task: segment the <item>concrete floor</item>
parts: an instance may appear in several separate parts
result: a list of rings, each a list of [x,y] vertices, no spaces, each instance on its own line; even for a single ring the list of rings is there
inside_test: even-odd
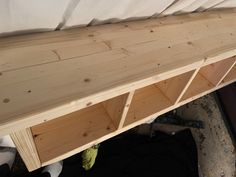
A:
[[[198,148],[199,164],[200,177],[236,177],[236,161],[235,150],[231,139],[223,119],[222,114],[213,95],[208,95],[181,107],[177,109],[177,114],[181,116],[182,118],[187,119],[200,120],[204,122],[204,129],[199,129],[191,128],[192,133],[194,137]],[[183,127],[168,125],[162,125],[158,124],[160,125],[155,125],[154,129],[163,131],[169,133],[173,133],[182,129]],[[145,124],[142,129],[140,127],[138,131],[144,131]]]

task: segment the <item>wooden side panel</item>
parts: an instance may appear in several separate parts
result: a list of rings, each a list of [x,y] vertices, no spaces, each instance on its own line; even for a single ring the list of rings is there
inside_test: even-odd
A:
[[[196,68],[196,70],[192,72],[192,74],[187,83],[181,92],[176,101],[175,104],[177,104],[181,99],[191,84],[193,80],[196,76],[198,73],[200,69],[199,67],[197,70]]]
[[[67,115],[60,117],[57,119],[41,124],[32,127],[32,132],[34,136],[34,140],[38,150],[40,158],[43,163],[47,162],[59,156],[62,156],[66,153],[77,149],[77,153],[84,149],[79,148],[90,143],[90,146],[96,144],[98,139],[111,133],[115,131],[116,129],[113,122],[109,116],[101,103],[100,103]]]
[[[193,71],[192,71],[176,76],[172,78],[162,81],[156,84],[159,89],[173,102],[171,103],[175,103],[180,95],[182,91],[186,85],[193,74]]]
[[[223,80],[222,82],[224,83],[227,82],[231,81],[236,79],[236,65],[234,65],[234,66],[229,72]]]
[[[214,88],[214,85],[210,82],[202,75],[200,74],[202,73],[198,73],[194,79],[193,80],[186,92],[183,96],[183,99],[182,97],[181,101],[195,96],[206,91],[211,89]]]
[[[104,107],[109,115],[113,122],[115,127],[118,128],[121,120],[124,109],[126,105],[126,102],[129,94],[126,94],[119,96],[108,100],[102,103]]]
[[[130,106],[125,123],[125,126],[145,118],[156,113],[161,111],[173,105],[171,102],[161,91],[155,84],[154,84],[144,88],[136,90],[136,92],[134,94],[133,99]]]
[[[232,57],[232,58],[227,59],[208,65],[203,67],[199,72],[214,85],[218,85],[222,81],[224,77],[228,72],[234,64],[236,59],[236,57]]]
[[[32,171],[41,167],[41,163],[38,154],[33,138],[32,133],[30,128],[28,128],[17,132],[15,132],[10,135],[18,151],[26,166],[29,171]]]

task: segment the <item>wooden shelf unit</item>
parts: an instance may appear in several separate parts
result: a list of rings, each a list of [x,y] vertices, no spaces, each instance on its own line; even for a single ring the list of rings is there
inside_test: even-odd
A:
[[[212,89],[218,86],[222,81],[234,65],[236,60],[235,56],[221,61],[204,66],[200,69],[196,76],[191,83],[189,87],[186,91],[181,100],[183,101],[184,100],[188,99]]]
[[[104,25],[63,31],[5,38],[0,41],[0,136],[10,134],[17,148],[29,171],[31,171],[71,156],[141,124],[151,120],[162,114],[200,97],[226,85],[236,81],[236,11],[232,9],[167,17],[147,20]]]

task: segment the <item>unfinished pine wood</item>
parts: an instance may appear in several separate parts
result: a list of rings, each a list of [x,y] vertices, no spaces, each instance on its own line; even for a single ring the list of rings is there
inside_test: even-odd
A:
[[[187,89],[185,94],[184,94],[182,99],[180,100],[184,100],[195,96],[203,92],[211,89],[214,88],[214,85],[209,81],[200,73],[199,72],[193,80],[188,89]]]
[[[18,151],[26,165],[28,170],[31,171],[32,171],[41,167],[41,162],[39,158],[37,150],[35,146],[35,145],[30,128],[28,128],[26,129],[12,133],[10,135]]]
[[[143,119],[147,117],[160,111],[169,107],[174,104],[169,99],[169,98],[161,92],[161,90],[155,85],[157,84],[152,84],[154,85],[151,85],[135,91],[127,116],[125,123],[125,125],[127,125],[139,120]]]
[[[175,100],[175,105],[177,105],[179,103],[183,96],[186,92],[190,85],[193,81],[193,80],[196,76],[198,73],[200,69],[199,67],[198,69],[194,70],[191,76],[187,82],[185,86],[179,95],[176,101]]]
[[[225,83],[227,83],[228,82],[236,79],[236,66],[235,64],[225,77],[222,82]]]
[[[129,92],[126,100],[125,106],[123,110],[121,119],[118,129],[119,129],[123,128],[127,115],[128,112],[131,104],[131,102],[133,98],[135,91],[131,91],[133,92]]]
[[[236,77],[235,61],[236,49],[236,10],[220,10],[217,11],[147,20],[106,25],[41,34],[3,38],[0,42],[0,136],[14,132],[12,136],[27,166],[31,170],[47,165],[66,158],[129,129],[141,124],[190,101],[213,91],[235,81]],[[31,127],[33,138],[30,131],[27,127]]]
[[[171,78],[160,82],[156,84],[157,86],[168,99],[173,103],[175,103],[177,100],[182,91],[190,79],[194,72],[195,71],[192,71],[185,73]]]
[[[0,135],[8,134],[9,132],[25,128],[45,122],[84,108],[91,103],[93,105],[109,99],[167,79],[199,68],[203,62],[210,64],[236,55],[236,13],[233,9],[224,11],[208,12],[199,14],[170,17],[140,21],[98,26],[60,32],[5,38],[0,41],[0,51],[6,56],[10,55],[15,60],[6,68],[0,64]],[[31,62],[35,58],[40,58],[40,55],[44,56],[48,56],[48,62]],[[23,53],[26,59],[23,64],[19,64],[23,57],[16,53]],[[53,56],[47,55],[49,52]],[[4,61],[9,59],[6,57]]]
[[[118,128],[120,127],[120,123],[124,113],[123,113],[125,108],[127,105],[127,100],[129,96],[129,94],[126,94],[110,99],[102,103],[105,109],[112,120],[115,127]]]
[[[40,159],[42,164],[43,163],[62,155],[79,147],[86,144],[90,143],[91,141],[95,141],[100,138],[116,130],[112,120],[106,111],[101,103],[100,103],[73,113],[66,115],[54,120],[41,124],[31,127],[34,138],[35,143],[37,147]]]
[[[206,66],[202,67],[199,72],[209,81],[214,85],[218,85],[222,80],[227,73],[234,64],[236,60],[236,57],[231,57],[233,58],[226,59]]]

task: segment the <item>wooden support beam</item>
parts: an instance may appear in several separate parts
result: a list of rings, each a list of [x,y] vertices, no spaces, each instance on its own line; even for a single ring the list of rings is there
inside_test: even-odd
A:
[[[26,128],[28,129],[21,130],[10,134],[11,137],[18,151],[26,166],[29,171],[32,171],[41,167],[41,163],[38,154],[30,128]]]

